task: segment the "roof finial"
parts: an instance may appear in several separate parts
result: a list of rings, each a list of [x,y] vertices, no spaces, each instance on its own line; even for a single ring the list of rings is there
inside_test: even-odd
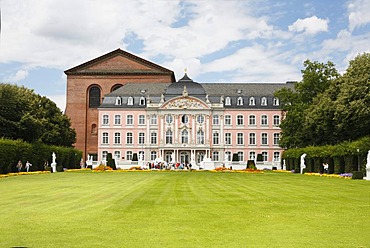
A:
[[[182,97],[187,97],[188,95],[187,88],[186,90],[186,85],[184,85],[184,89],[182,95],[184,96]]]
[[[187,72],[187,68],[184,68],[185,75]]]

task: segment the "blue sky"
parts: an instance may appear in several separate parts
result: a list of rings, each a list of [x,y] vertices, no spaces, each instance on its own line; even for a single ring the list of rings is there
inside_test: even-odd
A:
[[[357,54],[370,51],[370,0],[314,0],[310,1],[296,0],[256,0],[197,0],[191,1],[169,0],[127,0],[123,1],[109,0],[100,1],[96,0],[0,0],[1,8],[0,65],[0,82],[24,85],[39,94],[49,96],[63,111],[65,106],[66,77],[63,71],[119,48],[123,49],[174,71],[177,79],[181,78],[186,67],[189,76],[198,82],[282,82],[301,79],[302,62],[307,59],[322,62],[333,61],[340,72],[344,72],[349,63]]]

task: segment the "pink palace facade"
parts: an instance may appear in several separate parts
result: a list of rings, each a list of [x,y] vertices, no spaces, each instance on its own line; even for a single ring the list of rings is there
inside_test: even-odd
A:
[[[212,161],[216,167],[227,163],[237,156],[238,163],[245,163],[249,160],[256,160],[258,154],[262,154],[263,166],[267,168],[274,166],[280,168],[280,160],[283,149],[279,147],[280,130],[279,126],[282,118],[279,99],[274,97],[274,92],[283,87],[293,88],[293,83],[196,83],[185,74],[179,81],[171,83],[129,83],[104,96],[102,103],[98,109],[99,120],[98,137],[98,161],[105,161],[109,152],[115,158],[117,166],[122,168],[129,167],[132,163],[132,159],[137,155],[139,162],[146,163],[157,159],[168,162],[191,163],[195,168],[199,168],[203,160]]]

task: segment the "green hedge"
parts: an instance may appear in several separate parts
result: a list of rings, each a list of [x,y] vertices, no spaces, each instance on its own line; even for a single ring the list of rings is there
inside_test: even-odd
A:
[[[307,155],[305,159],[306,169],[307,172],[323,172],[323,168],[322,163],[325,162],[329,164],[329,173],[334,173],[338,174],[343,173],[351,173],[358,170],[358,164],[360,164],[360,170],[364,172],[365,170],[367,153],[370,149],[370,135],[353,142],[344,142],[337,145],[314,147],[313,146],[302,148],[289,149],[284,151],[282,157],[286,162],[286,169],[289,170],[298,169],[300,165],[300,158],[302,154],[306,153]]]
[[[45,161],[48,161],[50,167],[52,160],[51,156],[54,151],[56,155],[56,161],[57,165],[61,166],[68,169],[79,168],[79,162],[82,156],[82,152],[70,147],[49,146],[42,143],[37,142],[32,144],[17,140],[0,139],[0,174],[5,174],[11,172],[17,172],[16,165],[20,159],[24,166],[27,160],[32,164],[31,171],[37,171],[44,170]]]

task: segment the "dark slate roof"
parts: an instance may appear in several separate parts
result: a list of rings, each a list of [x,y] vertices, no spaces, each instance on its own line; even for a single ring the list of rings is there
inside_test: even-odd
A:
[[[255,97],[260,96],[269,96],[273,95],[275,91],[281,88],[285,87],[293,89],[294,83],[287,82],[289,83],[203,83],[202,85],[206,91],[209,96],[231,96],[229,97],[236,96],[251,96]]]
[[[166,101],[167,101],[175,97],[182,96],[185,85],[189,96],[196,97],[204,101],[208,100],[212,103],[220,103],[221,101],[225,102],[226,98],[230,96],[231,105],[224,105],[225,108],[243,109],[248,108],[255,109],[259,108],[274,109],[278,109],[279,106],[273,106],[274,94],[275,91],[284,87],[294,89],[294,82],[280,83],[204,83],[202,84],[195,82],[186,75],[177,82],[169,83],[130,83],[125,85],[105,96],[101,108],[113,108],[117,107],[134,108],[145,108],[145,106],[139,104],[141,97],[149,97],[151,102],[157,103],[161,101],[163,95]],[[115,105],[116,97],[121,97],[122,101],[122,105],[120,106]],[[134,101],[134,105],[127,105],[128,97],[133,97]],[[267,106],[262,106],[261,101],[264,96],[267,100]],[[255,105],[249,105],[249,101],[252,96],[255,100]],[[240,96],[243,100],[243,105],[237,105],[238,99]]]
[[[125,85],[124,85],[118,89],[105,96],[105,97],[118,96],[140,96],[144,95],[155,96],[153,95],[160,96],[164,93],[166,88],[171,84],[169,83],[129,83]]]
[[[195,82],[187,76],[186,72],[185,75],[178,82],[174,82],[169,85],[165,93],[166,98],[170,98],[180,96],[183,94],[184,89],[185,85],[189,96],[193,96],[201,98],[205,97],[206,93],[205,89],[203,88],[202,84]]]

